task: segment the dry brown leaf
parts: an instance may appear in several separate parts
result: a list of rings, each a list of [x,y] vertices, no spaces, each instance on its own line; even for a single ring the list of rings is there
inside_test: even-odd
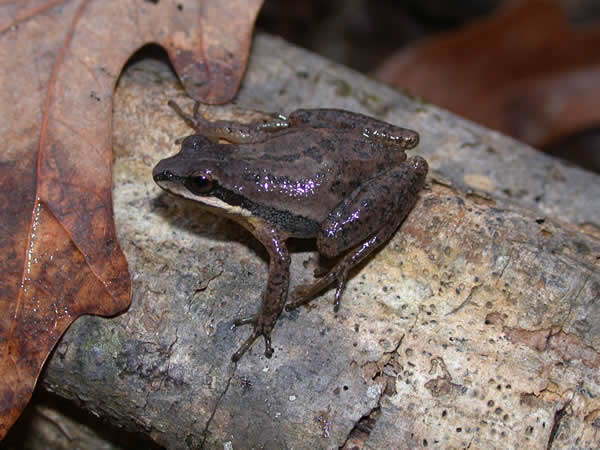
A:
[[[208,103],[222,103],[231,99],[237,90],[246,65],[253,25],[262,0],[204,0],[154,1],[132,0],[0,1],[0,94],[2,150],[0,161],[0,249],[0,410],[0,440],[28,402],[42,366],[52,348],[72,321],[82,314],[113,315],[129,307],[131,286],[127,263],[118,243],[114,227],[111,195],[112,181],[111,121],[113,89],[122,67],[134,51],[151,41],[165,46],[188,94]]]
[[[509,2],[490,17],[479,20],[457,31],[441,34],[400,52],[391,58],[376,71],[376,78],[400,88],[407,88],[410,92],[459,114],[536,146],[545,146],[563,137],[600,124],[600,92],[597,88],[600,83],[600,29],[576,29],[570,26],[560,5],[554,0],[517,0]]]

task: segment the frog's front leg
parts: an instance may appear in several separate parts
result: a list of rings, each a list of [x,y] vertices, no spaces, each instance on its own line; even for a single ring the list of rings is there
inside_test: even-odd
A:
[[[428,168],[426,161],[422,157],[415,156],[397,167],[389,170],[356,189],[349,197],[345,199],[332,211],[324,222],[317,236],[317,245],[321,254],[327,257],[334,257],[348,251],[346,255],[324,276],[311,284],[299,286],[294,292],[294,300],[287,305],[286,309],[290,310],[308,302],[316,295],[333,283],[337,283],[334,305],[334,310],[338,310],[342,293],[350,270],[390,238],[406,217],[415,204],[419,190],[423,187]]]
[[[285,238],[275,228],[264,222],[255,219],[252,223],[242,223],[265,247],[270,257],[268,279],[261,310],[254,316],[247,318],[235,320],[233,325],[238,326],[249,324],[253,324],[253,333],[240,347],[238,351],[232,356],[232,361],[237,362],[261,334],[265,340],[265,357],[270,358],[274,352],[271,343],[271,333],[278,318],[283,309],[287,297],[289,282],[289,272],[290,258],[285,243]]]
[[[289,122],[284,116],[271,114],[272,119],[267,121],[250,123],[247,124],[234,121],[209,121],[200,115],[199,110],[199,102],[195,103],[192,117],[183,111],[176,102],[170,100],[168,104],[185,122],[199,134],[208,138],[215,142],[220,139],[224,139],[232,143],[253,143],[262,142],[273,137],[279,132],[286,130],[289,126]]]

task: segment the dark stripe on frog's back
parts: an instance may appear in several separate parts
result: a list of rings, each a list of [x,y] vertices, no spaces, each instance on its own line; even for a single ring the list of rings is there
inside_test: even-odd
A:
[[[263,153],[255,159],[265,161],[270,161],[294,163],[306,158],[313,160],[316,164],[321,164],[327,152],[335,152],[335,145],[332,139],[327,136],[323,136],[319,133],[315,131],[313,134],[303,140],[301,145],[292,145],[294,133],[288,133],[292,136],[281,136],[272,142],[269,142],[269,146],[262,149]]]
[[[228,204],[238,206],[249,211],[255,216],[259,217],[272,224],[280,230],[285,232],[294,237],[315,237],[321,225],[316,221],[300,215],[295,215],[286,211],[277,210],[277,209],[263,206],[227,189],[218,186],[210,193]]]
[[[298,161],[299,158],[304,157],[312,159],[319,164],[321,164],[323,160],[323,154],[317,145],[311,145],[311,146],[303,148],[301,152],[277,154],[271,154],[265,153],[257,159],[268,161],[287,162],[292,163]],[[325,144],[329,142],[325,140]]]

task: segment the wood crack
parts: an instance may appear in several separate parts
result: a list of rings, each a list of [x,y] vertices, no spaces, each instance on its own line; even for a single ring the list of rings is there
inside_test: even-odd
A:
[[[203,439],[202,437],[202,442],[200,446],[201,450],[205,448],[205,444],[208,436],[208,431],[214,417],[220,405],[223,398],[227,393],[237,369],[237,363],[233,362],[233,369],[227,381],[225,388],[218,398],[207,422],[202,433]]]

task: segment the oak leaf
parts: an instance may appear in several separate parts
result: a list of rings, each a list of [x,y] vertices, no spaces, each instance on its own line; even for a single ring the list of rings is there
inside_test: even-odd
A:
[[[600,31],[596,28],[578,28],[569,24],[565,13],[557,0],[512,0],[490,16],[473,22],[458,30],[439,34],[400,51],[376,70],[375,77],[379,80],[409,91],[449,110],[538,147],[548,146],[569,135],[600,125],[600,91],[596,88],[600,82]]]
[[[0,348],[0,439],[5,435],[28,401],[42,366],[52,348],[73,320],[83,314],[113,315],[126,309],[130,301],[131,282],[126,260],[118,242],[113,220],[111,126],[113,90],[122,67],[134,52],[149,42],[164,46],[188,94],[206,103],[225,103],[237,92],[246,64],[254,21],[262,0],[177,0],[34,0],[0,2],[0,96],[2,149],[0,155]]]

